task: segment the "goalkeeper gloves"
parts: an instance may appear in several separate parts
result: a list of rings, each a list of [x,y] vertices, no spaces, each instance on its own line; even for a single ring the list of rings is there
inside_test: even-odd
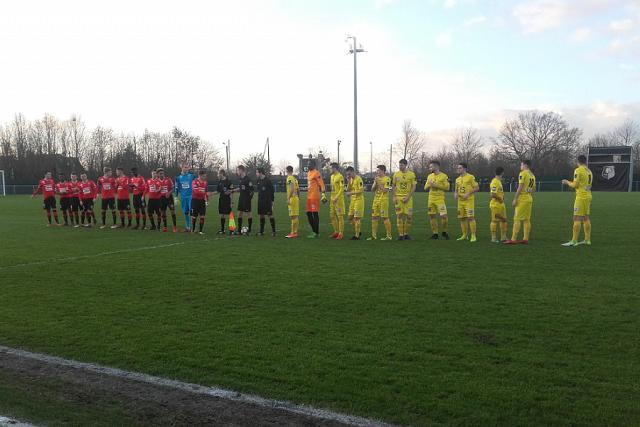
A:
[[[327,198],[325,193],[323,192],[321,196],[321,199],[322,203],[326,203],[327,202]]]

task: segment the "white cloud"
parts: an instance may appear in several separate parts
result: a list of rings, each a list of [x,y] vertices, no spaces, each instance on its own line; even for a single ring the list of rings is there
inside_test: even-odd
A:
[[[438,34],[435,39],[435,44],[439,47],[444,48],[442,47],[447,47],[451,45],[453,41],[451,32],[444,32],[439,34]]]
[[[558,0],[535,0],[519,4],[514,10],[513,14],[520,24],[522,29],[525,34],[535,33],[558,27],[563,23],[571,11],[566,1]]]
[[[388,6],[393,4],[397,2],[397,0],[375,0],[374,4],[376,9],[381,9]]]
[[[622,20],[612,21],[609,25],[609,29],[614,32],[627,32],[634,28],[634,23],[632,19],[624,19]]]
[[[456,6],[457,2],[457,0],[445,0],[443,6],[446,8],[452,8]]]
[[[592,33],[591,29],[584,27],[586,28],[579,28],[574,31],[573,32],[570,36],[569,38],[571,42],[578,43],[585,42],[591,38]]]
[[[464,22],[464,26],[469,27],[478,25],[486,22],[487,21],[487,17],[483,15],[480,15],[470,18]]]

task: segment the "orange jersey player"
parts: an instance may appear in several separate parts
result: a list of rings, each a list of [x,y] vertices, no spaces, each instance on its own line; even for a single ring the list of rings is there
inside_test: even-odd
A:
[[[314,239],[319,237],[319,212],[320,202],[326,202],[325,187],[321,174],[316,168],[316,164],[313,160],[309,162],[309,169],[307,177],[308,185],[308,189],[306,207],[308,219],[313,232],[307,238]]]

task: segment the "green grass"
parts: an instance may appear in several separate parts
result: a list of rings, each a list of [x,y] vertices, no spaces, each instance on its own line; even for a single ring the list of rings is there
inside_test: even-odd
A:
[[[207,238],[180,234],[117,230],[45,228],[39,202],[25,197],[0,197],[0,344],[209,385],[217,385],[273,398],[286,399],[403,424],[526,425],[640,425],[640,295],[637,266],[640,194],[594,194],[592,247],[563,248],[559,245],[570,238],[572,193],[540,193],[535,196],[531,246],[506,247],[489,243],[487,194],[477,197],[480,242],[427,241],[426,194],[416,196],[416,216],[412,242],[329,241],[326,210],[321,213],[323,238],[315,241],[265,237],[215,239],[218,221],[216,206],[210,207]],[[184,245],[109,254],[66,261],[56,259],[177,243]],[[282,236],[288,225],[283,197],[278,197],[276,213]],[[0,395],[0,413],[19,410]],[[459,233],[456,219],[450,223],[453,237]],[[6,268],[14,265],[40,261],[44,264]],[[366,219],[362,230],[368,235],[371,222]],[[305,217],[300,228],[307,232]]]

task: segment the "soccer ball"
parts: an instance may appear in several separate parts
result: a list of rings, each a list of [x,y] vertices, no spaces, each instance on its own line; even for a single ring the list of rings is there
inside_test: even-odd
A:
[[[248,227],[245,226],[241,228],[241,234],[243,235],[247,235],[248,233]]]

